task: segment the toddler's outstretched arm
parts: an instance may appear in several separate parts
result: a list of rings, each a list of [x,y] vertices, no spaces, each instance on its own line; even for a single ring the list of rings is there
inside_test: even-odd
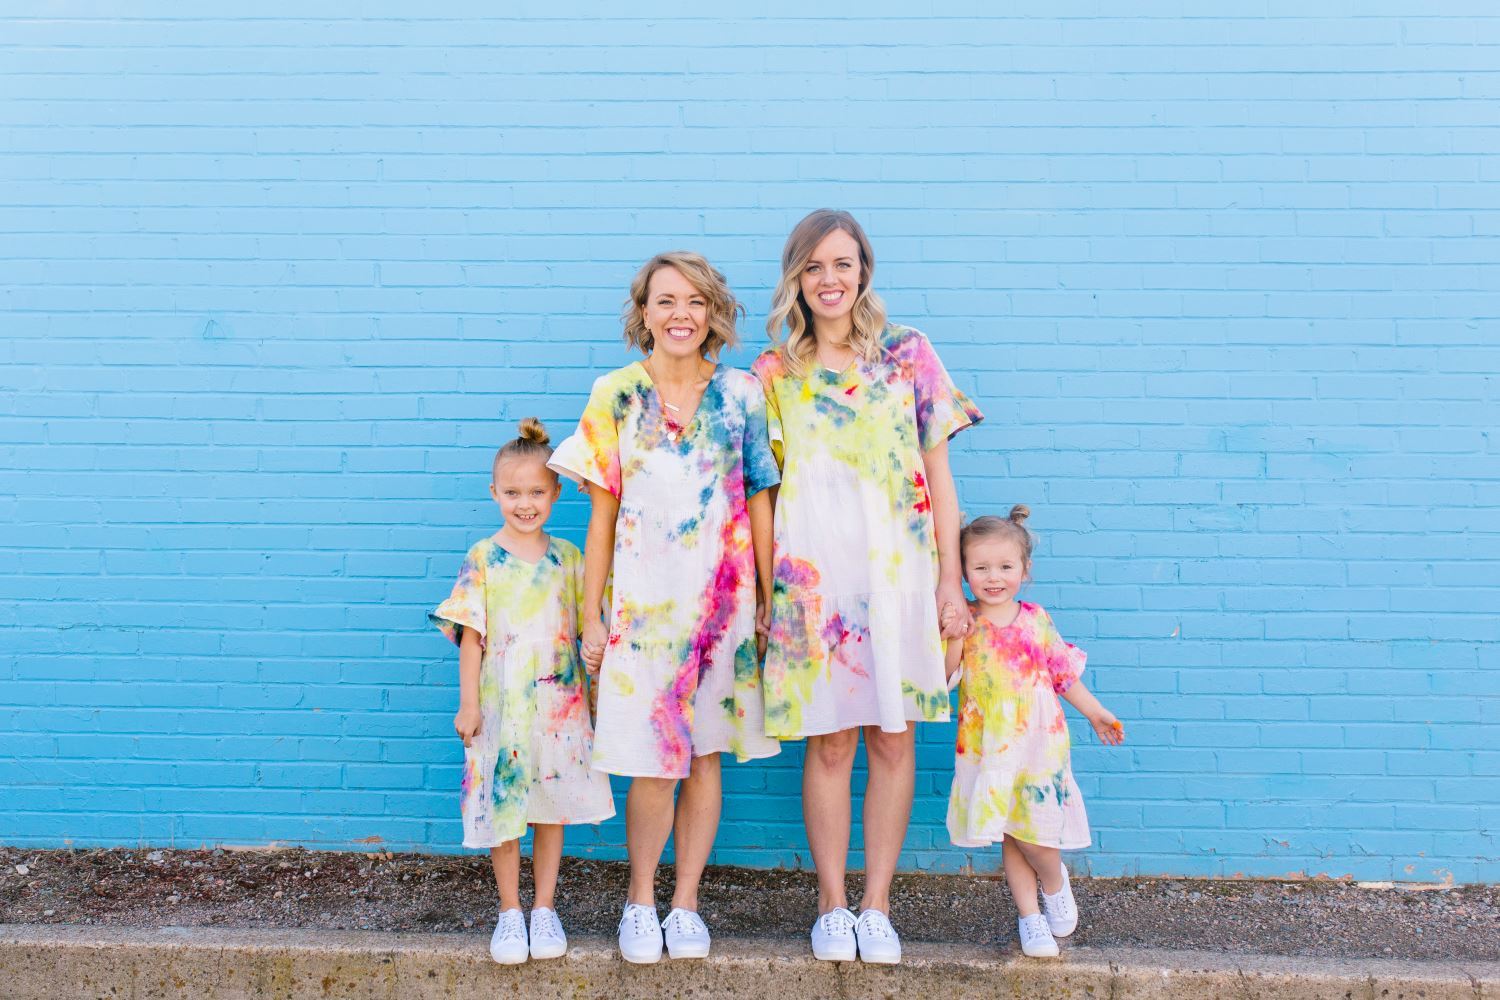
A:
[[[1113,714],[1099,702],[1080,680],[1073,683],[1062,695],[1065,700],[1087,718],[1100,740],[1109,745],[1120,745],[1124,740],[1123,726]]]

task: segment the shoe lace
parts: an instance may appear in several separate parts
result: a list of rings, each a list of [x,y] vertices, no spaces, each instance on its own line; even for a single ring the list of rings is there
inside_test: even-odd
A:
[[[1035,941],[1050,937],[1050,931],[1041,915],[1037,914],[1022,919],[1020,923],[1021,934],[1024,940]]]
[[[631,922],[631,932],[636,935],[646,935],[656,926],[654,915],[647,906],[633,906],[628,909],[622,920]]]
[[[519,911],[511,910],[503,913],[500,922],[500,935],[503,940],[518,939],[524,940],[526,936],[525,924]]]
[[[878,911],[864,911],[859,922],[863,924],[866,935],[882,939],[890,939],[894,933],[893,929],[888,919]]]
[[[854,922],[846,910],[839,908],[824,914],[820,919],[824,932],[829,934],[838,935],[846,934],[854,927]]]
[[[706,931],[706,927],[700,917],[695,913],[675,908],[668,916],[668,923],[672,931],[677,934],[688,935]]]
[[[548,910],[540,912],[533,910],[533,925],[534,933],[540,937],[559,938],[563,935],[560,920],[554,911]]]

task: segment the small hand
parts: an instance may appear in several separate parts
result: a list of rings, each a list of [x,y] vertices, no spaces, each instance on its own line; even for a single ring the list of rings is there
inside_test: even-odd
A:
[[[755,621],[757,654],[758,658],[763,660],[767,649],[770,626],[770,604],[761,600],[757,605]]]
[[[482,724],[482,716],[478,706],[462,705],[454,719],[454,726],[456,734],[463,740],[463,744],[466,748],[471,747],[473,738],[479,734]]]
[[[944,632],[949,630],[957,618],[958,611],[951,602],[943,604],[939,617],[940,630]]]
[[[587,669],[592,673],[597,672],[602,664],[604,650],[609,638],[607,629],[601,620],[593,620],[585,624],[581,636],[581,655]]]
[[[1101,742],[1112,746],[1119,745],[1124,742],[1125,737],[1123,725],[1113,714],[1101,706],[1098,713],[1087,718]]]
[[[941,638],[946,640],[953,639],[962,639],[967,633],[971,624],[971,615],[960,586],[940,585],[936,592],[936,603],[939,611]],[[950,604],[952,608],[952,613],[946,625],[942,625],[942,615]]]

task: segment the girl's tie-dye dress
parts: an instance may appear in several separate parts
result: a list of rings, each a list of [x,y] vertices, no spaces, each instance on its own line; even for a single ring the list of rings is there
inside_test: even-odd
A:
[[[973,627],[963,643],[956,759],[947,822],[951,841],[959,847],[987,847],[1009,835],[1018,840],[1047,847],[1074,849],[1089,846],[1090,838],[1084,803],[1071,771],[1069,734],[1059,697],[1081,676],[1087,654],[1062,639],[1044,608],[1021,601],[1016,620],[1003,628],[976,613]]]
[[[881,357],[871,364],[859,359],[841,373],[815,366],[801,379],[789,373],[779,348],[762,353],[752,368],[766,390],[770,435],[783,469],[775,522],[775,587],[769,645],[765,664],[766,732],[780,738],[799,738],[873,724],[888,732],[904,732],[909,720],[944,721],[950,714],[935,600],[938,560],[923,454],[982,418],[982,414],[953,383],[924,334],[907,327],[890,326],[881,338]]]
[[[452,593],[428,618],[457,645],[465,628],[478,632],[484,645],[478,694],[482,729],[466,750],[461,805],[465,848],[490,848],[521,837],[529,823],[554,824],[596,823],[615,815],[608,779],[589,766],[593,740],[578,649],[579,610],[581,605],[582,556],[575,545],[553,536],[542,559],[532,564],[508,552],[490,537],[469,549]]]
[[[607,643],[601,668],[594,767],[617,775],[686,778],[693,757],[727,750],[741,760],[775,755],[780,744],[764,736],[762,691],[755,644],[756,572],[746,498],[777,483],[778,474],[767,436],[764,398],[758,383],[747,372],[717,366],[697,410],[683,422],[664,408],[645,368],[637,362],[597,379],[577,431],[556,449],[549,465],[561,474],[605,488],[618,499]]]

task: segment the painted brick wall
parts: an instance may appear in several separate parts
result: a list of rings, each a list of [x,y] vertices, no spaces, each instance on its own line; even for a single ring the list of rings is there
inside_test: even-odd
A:
[[[955,465],[970,514],[1030,503],[1041,538],[1034,595],[1090,654],[1093,687],[1128,722],[1130,745],[1105,753],[1079,728],[1075,761],[1097,836],[1082,863],[1097,873],[1308,874],[1460,881],[1497,878],[1500,579],[1500,292],[1500,22],[1489,5],[1260,0],[1241,18],[1200,17],[1194,4],[1141,0],[1123,20],[1088,2],[934,5],[865,3],[855,19],[823,19],[784,1],[703,8],[633,3],[628,16],[493,17],[488,3],[432,5],[265,0],[250,18],[148,2],[127,18],[112,4],[17,0],[0,22],[0,841],[21,844],[294,844],[456,850],[460,747],[451,735],[457,660],[422,615],[445,594],[467,543],[495,527],[484,476],[492,448],[528,413],[566,430],[595,375],[625,361],[615,316],[629,275],[650,252],[687,245],[721,264],[751,307],[743,363],[757,347],[782,237],[808,208],[850,207],[871,230],[892,315],[926,330],[990,420],[958,441]],[[798,808],[800,748],[729,771],[719,863],[806,865]],[[952,727],[921,731],[919,789],[906,866],[996,868],[998,857],[954,852],[943,830]],[[617,822],[573,835],[573,849],[620,857],[622,829]],[[580,542],[585,509],[570,499],[554,526]]]

